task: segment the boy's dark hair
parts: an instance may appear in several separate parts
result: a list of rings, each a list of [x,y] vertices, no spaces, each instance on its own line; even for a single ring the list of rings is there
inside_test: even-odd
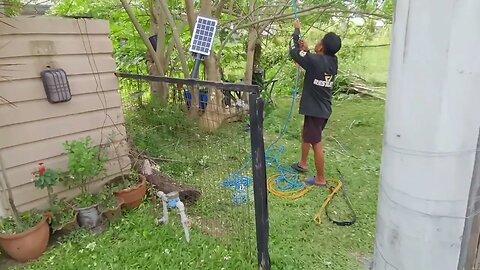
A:
[[[324,48],[324,52],[326,55],[335,56],[336,53],[340,50],[342,45],[341,42],[341,38],[336,34],[332,32],[330,32],[326,34],[325,35],[321,41]]]

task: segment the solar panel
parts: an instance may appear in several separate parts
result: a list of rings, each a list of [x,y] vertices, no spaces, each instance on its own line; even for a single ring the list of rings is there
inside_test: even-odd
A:
[[[213,44],[213,39],[215,34],[217,23],[215,19],[199,16],[197,18],[190,46],[190,50],[192,53],[196,53],[207,56],[209,55]]]

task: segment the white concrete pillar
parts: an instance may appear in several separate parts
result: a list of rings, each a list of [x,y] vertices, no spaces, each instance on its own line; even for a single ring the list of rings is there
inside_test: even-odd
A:
[[[385,120],[384,144],[378,206],[374,270],[394,269],[409,270],[454,270],[458,267],[470,188],[475,160],[480,123],[480,73],[480,0],[397,0],[396,5],[392,39],[390,71]]]

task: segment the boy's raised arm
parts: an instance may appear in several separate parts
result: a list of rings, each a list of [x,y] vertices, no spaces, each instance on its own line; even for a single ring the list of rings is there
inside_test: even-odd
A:
[[[290,45],[290,54],[293,60],[306,70],[310,68],[311,67],[310,60],[310,53],[307,51],[303,51],[300,45],[300,31],[299,24],[295,23],[295,27],[294,32],[292,35],[292,40],[293,46],[293,48],[291,43]]]

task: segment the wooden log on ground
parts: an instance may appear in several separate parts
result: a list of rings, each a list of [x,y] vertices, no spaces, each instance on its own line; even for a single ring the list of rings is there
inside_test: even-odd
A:
[[[178,183],[173,179],[157,170],[152,169],[152,175],[146,175],[147,181],[151,183],[155,188],[166,193],[174,192],[178,192],[180,199],[186,206],[191,205],[198,201],[201,195],[201,192],[187,185]],[[148,160],[152,163],[152,158],[149,157],[134,150],[135,148],[132,147],[130,156],[132,165],[138,172],[142,172],[142,166],[144,159]]]
[[[153,170],[153,175],[147,176],[147,180],[154,185],[157,189],[166,193],[174,192],[174,191],[179,193],[180,200],[186,205],[190,205],[195,203],[199,198],[201,196],[201,192],[190,187],[186,185],[176,183],[173,179],[166,175],[156,170]]]

